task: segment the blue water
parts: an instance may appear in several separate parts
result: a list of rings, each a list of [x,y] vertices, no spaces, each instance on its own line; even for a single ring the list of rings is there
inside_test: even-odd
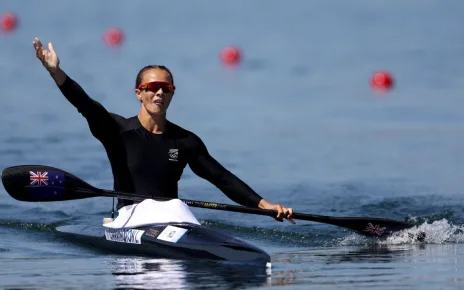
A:
[[[339,227],[300,221],[295,225],[277,222],[270,218],[201,209],[192,210],[204,225],[235,235],[259,246],[271,254],[273,265],[272,270],[104,254],[63,241],[54,230],[58,225],[87,223],[98,224],[111,211],[111,200],[104,198],[42,204],[19,202],[0,189],[0,289],[100,289],[131,288],[146,289],[247,288],[264,289],[282,285],[287,289],[332,288],[355,289],[464,289],[464,199],[462,194],[464,165],[464,73],[463,2],[422,0],[380,2],[376,1],[105,1],[49,1],[31,2],[7,0],[1,3],[0,12],[15,11],[20,19],[19,27],[14,33],[0,34],[0,168],[23,164],[42,164],[62,168],[101,188],[112,188],[112,176],[103,146],[90,135],[85,120],[63,97],[34,55],[32,40],[37,35],[45,43],[52,41],[61,60],[61,67],[109,110],[127,117],[137,114],[139,106],[133,92],[136,72],[146,64],[165,64],[173,71],[177,89],[168,114],[170,120],[193,131],[203,139],[212,155],[267,199],[293,208],[299,212],[339,216],[373,216],[414,222],[427,236],[424,244],[411,240],[407,234],[382,241],[367,240]],[[233,203],[212,185],[197,177],[187,168],[179,185],[181,198]],[[387,93],[374,92],[369,86],[369,78],[375,70],[390,70],[395,80],[395,88]],[[240,46],[244,61],[236,68],[225,67],[219,60],[219,50],[230,44]],[[126,37],[124,44],[117,48],[106,47],[102,38],[104,31],[113,26],[122,27]]]

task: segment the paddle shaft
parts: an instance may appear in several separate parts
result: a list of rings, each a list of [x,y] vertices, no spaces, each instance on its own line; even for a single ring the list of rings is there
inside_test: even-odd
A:
[[[201,201],[184,199],[179,199],[183,202],[189,206],[193,207],[227,211],[243,213],[259,215],[267,216],[276,217],[278,211],[263,209],[246,207],[242,206],[233,205],[217,203]],[[115,197],[125,199],[133,200],[137,201],[142,200],[149,198],[160,201],[167,201],[172,200],[172,198],[160,197],[153,196],[151,197],[144,195],[133,193],[125,193],[102,189],[96,188],[91,189],[93,190],[83,189],[74,189],[73,192],[100,196]],[[295,214],[301,219],[305,219],[306,214]],[[295,213],[292,216],[294,219]],[[305,220],[311,220],[310,218]]]
[[[184,199],[179,199],[189,206],[193,207],[235,212],[265,216],[276,217],[278,211],[272,210],[246,207],[242,206],[208,202]],[[318,215],[308,214],[293,212],[292,219],[304,220],[329,224],[340,226],[348,222],[352,222],[358,220],[368,219],[373,222],[377,221],[385,223],[403,224],[400,222],[393,220],[374,218],[343,217],[338,217]],[[74,192],[87,194],[121,198],[123,199],[136,200],[141,200],[149,198],[145,195],[133,193],[126,193],[96,188],[92,188],[90,189],[75,189]],[[159,197],[151,196],[152,199],[163,201],[168,201],[173,198]],[[411,226],[405,223],[403,227],[407,228]]]

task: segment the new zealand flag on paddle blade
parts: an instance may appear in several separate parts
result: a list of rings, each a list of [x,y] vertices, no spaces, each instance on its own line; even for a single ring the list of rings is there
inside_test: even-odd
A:
[[[41,171],[29,171],[30,179],[30,194],[36,199],[55,199],[63,195],[64,191],[65,182],[64,174],[63,172]]]

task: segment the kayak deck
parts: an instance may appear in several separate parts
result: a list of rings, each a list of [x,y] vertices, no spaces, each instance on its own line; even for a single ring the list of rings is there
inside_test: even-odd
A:
[[[98,225],[69,225],[57,227],[57,231],[70,241],[102,250],[108,252],[126,255],[139,255],[157,258],[190,259],[218,260],[236,262],[266,264],[270,262],[270,256],[258,247],[242,240],[199,225],[187,223],[165,223],[128,229],[124,228],[120,229],[108,228]]]

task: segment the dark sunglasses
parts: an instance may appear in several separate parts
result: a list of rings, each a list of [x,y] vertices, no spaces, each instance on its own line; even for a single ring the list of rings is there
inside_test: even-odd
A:
[[[168,82],[156,81],[153,82],[145,83],[138,86],[138,89],[142,90],[147,90],[155,93],[159,91],[159,89],[161,89],[166,93],[170,93],[174,92],[175,88],[176,87],[172,84]]]

